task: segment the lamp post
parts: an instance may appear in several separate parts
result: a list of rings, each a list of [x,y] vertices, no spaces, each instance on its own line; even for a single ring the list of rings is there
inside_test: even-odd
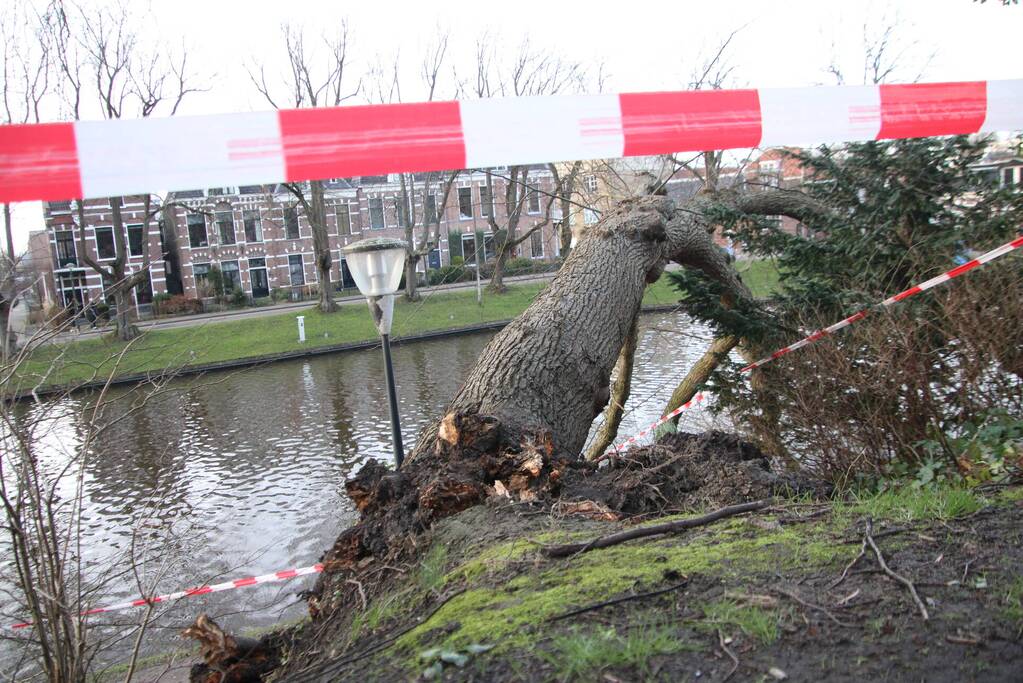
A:
[[[393,317],[394,295],[399,288],[408,246],[405,241],[389,238],[370,238],[353,243],[343,248],[350,271],[361,293],[365,296],[382,340],[392,435],[393,450],[396,467],[400,468],[404,457],[389,340]]]

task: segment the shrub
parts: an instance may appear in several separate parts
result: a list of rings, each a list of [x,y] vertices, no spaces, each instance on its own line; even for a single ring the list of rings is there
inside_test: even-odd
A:
[[[474,277],[472,271],[460,265],[450,265],[428,271],[428,284],[432,286],[443,284],[466,281]]]
[[[249,301],[248,295],[239,287],[235,287],[230,296],[230,303],[235,306],[240,307],[246,306]]]
[[[737,365],[721,369],[713,379],[721,409],[726,409],[767,449],[838,483],[895,473],[921,479],[970,476],[975,468],[996,470],[1003,465],[982,454],[963,457],[964,439],[974,438],[967,425],[980,425],[997,410],[1019,419],[1023,410],[1023,263],[1011,257],[885,310],[873,309],[863,321],[755,372],[752,385],[736,373]],[[715,217],[756,256],[777,259],[781,286],[766,307],[723,308],[720,289],[696,272],[671,273],[690,314],[712,325],[718,335],[738,335],[758,357],[799,338],[799,331],[817,330],[965,261],[968,248],[984,251],[1013,238],[1023,218],[1023,192],[987,186],[972,169],[985,153],[986,141],[946,137],[857,144],[795,155],[809,180],[802,190],[832,210],[808,221],[813,237],[794,236],[773,223],[719,209]]]
[[[202,303],[200,299],[187,297],[183,295],[170,295],[162,294],[154,297],[153,306],[154,314],[159,315],[172,315],[193,314],[202,312]]]

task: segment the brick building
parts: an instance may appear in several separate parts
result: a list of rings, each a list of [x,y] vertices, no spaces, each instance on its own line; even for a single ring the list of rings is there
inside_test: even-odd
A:
[[[301,206],[283,185],[226,187],[171,193],[173,204],[163,215],[167,222],[152,220],[146,244],[152,260],[151,290],[134,293],[138,305],[149,304],[153,293],[180,293],[197,299],[210,294],[208,280],[211,268],[218,267],[228,287],[237,287],[253,298],[269,296],[274,289],[296,299],[311,295],[318,286],[311,227]],[[340,250],[344,245],[370,236],[406,237],[399,221],[401,186],[397,175],[325,180],[328,234],[333,266],[331,280],[337,290],[355,287]],[[487,202],[486,174],[467,170],[456,179],[440,218],[440,242],[419,265],[420,272],[450,264],[455,256],[473,264],[477,251],[487,260],[494,258],[494,239],[487,217],[492,210],[500,227],[507,215],[504,204],[505,180],[492,178],[493,201]],[[104,288],[101,278],[78,257],[78,234],[70,202],[50,202],[43,206],[51,246],[58,301],[81,304],[102,299]],[[108,200],[86,201],[86,249],[101,263],[114,257]],[[529,170],[528,184],[533,188],[519,223],[521,232],[544,219],[544,193],[554,190],[552,176],[543,164]],[[129,253],[128,271],[141,267],[140,198],[126,198],[124,213]],[[537,259],[556,258],[559,244],[552,222],[518,247],[516,255]],[[414,176],[415,241],[421,240],[423,211],[435,212],[443,190],[436,181],[424,193],[424,175]]]
[[[79,308],[86,303],[104,300],[104,290],[113,283],[103,282],[101,275],[87,265],[84,256],[88,255],[102,266],[108,265],[120,256],[114,235],[110,203],[108,199],[85,200],[84,214],[86,226],[84,244],[85,254],[80,253],[83,246],[77,223],[77,209],[69,202],[49,202],[43,204],[45,221],[51,256],[54,298],[58,304]],[[125,232],[123,243],[126,250],[126,275],[142,269],[147,249],[150,257],[150,281],[147,286],[136,287],[132,294],[132,301],[137,306],[151,304],[153,293],[167,292],[167,267],[159,220],[149,220],[148,231],[144,227],[144,206],[142,197],[123,197],[122,214]]]

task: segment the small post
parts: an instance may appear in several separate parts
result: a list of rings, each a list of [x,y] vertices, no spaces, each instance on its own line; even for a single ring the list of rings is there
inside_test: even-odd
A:
[[[303,344],[306,341],[304,323],[304,316],[297,316],[298,334],[298,341]]]
[[[400,428],[398,408],[393,369],[390,351],[389,334],[381,334],[385,368],[385,379],[387,385],[391,427],[393,452],[396,468],[400,469],[403,461],[403,444]]]

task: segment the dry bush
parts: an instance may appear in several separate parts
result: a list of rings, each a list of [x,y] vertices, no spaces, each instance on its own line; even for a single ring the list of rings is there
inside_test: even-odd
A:
[[[977,476],[980,465],[994,471],[1002,464],[972,462],[983,456],[975,453],[978,438],[1013,439],[1023,428],[1023,262],[1012,257],[884,311],[873,311],[866,319],[829,338],[791,354],[778,362],[776,394],[781,407],[780,430],[787,449],[806,467],[826,479],[843,485],[863,476],[906,474],[916,477],[921,468]],[[796,322],[806,330],[817,329],[833,322],[804,315]],[[996,422],[1016,424],[1017,431],[980,431]],[[748,401],[740,411],[749,417],[754,407]]]

